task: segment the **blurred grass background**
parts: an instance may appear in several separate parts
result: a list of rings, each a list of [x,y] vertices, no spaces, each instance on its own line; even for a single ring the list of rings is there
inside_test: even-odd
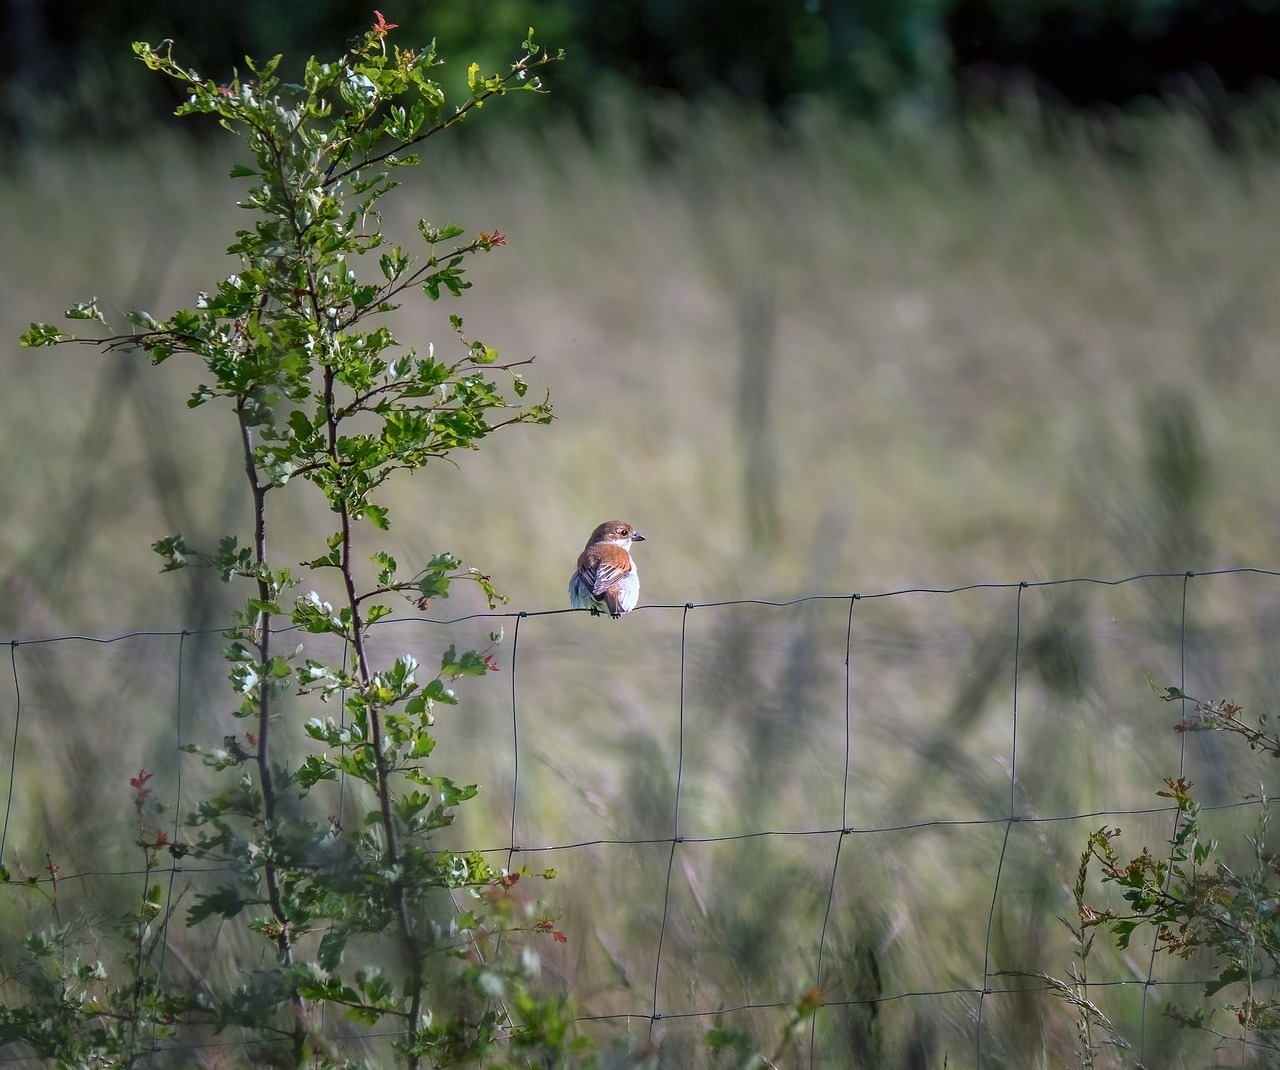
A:
[[[1084,121],[1048,150],[1015,126],[863,128],[818,110],[785,135],[748,112],[671,104],[657,118],[618,110],[613,143],[590,146],[568,127],[509,133],[477,146],[443,146],[397,195],[385,220],[389,234],[408,234],[418,216],[504,230],[509,242],[471,269],[476,289],[456,303],[404,308],[396,322],[405,344],[453,344],[443,321],[450,311],[507,358],[537,356],[526,378],[551,392],[561,421],[550,430],[507,433],[435,476],[429,491],[403,484],[396,549],[407,559],[462,541],[521,607],[558,605],[570,563],[597,515],[628,514],[647,532],[645,600],[661,603],[936,582],[1209,567],[1265,559],[1279,503],[1267,445],[1276,384],[1276,235],[1269,223],[1276,161],[1266,149],[1220,155],[1196,120],[1174,114],[1125,124],[1128,154],[1096,143]],[[22,353],[11,343],[5,450],[24,462],[9,482],[3,532],[10,581],[29,585],[29,614],[51,583],[83,595],[44,607],[65,629],[115,621],[153,562],[119,552],[169,529],[209,538],[241,516],[236,453],[216,412],[181,405],[200,376],[177,362],[142,376],[136,354]],[[32,318],[53,319],[70,300],[94,294],[117,323],[124,307],[177,308],[233,266],[221,251],[241,219],[223,151],[160,138],[124,152],[43,150],[4,176],[4,315],[10,338]],[[670,144],[658,162],[640,148],[654,126]],[[72,561],[45,552],[78,525]]]
[[[683,604],[1254,565],[1275,568],[1278,297],[1274,112],[1261,101],[1229,154],[1189,111],[1146,111],[1102,121],[1025,112],[952,124],[910,115],[868,125],[811,101],[783,126],[731,101],[636,103],[617,97],[591,139],[565,118],[441,144],[388,203],[386,231],[409,238],[418,217],[504,232],[508,243],[468,269],[476,287],[457,301],[411,303],[395,317],[405,344],[450,347],[449,312],[507,358],[537,355],[525,379],[552,394],[559,421],[498,434],[477,453],[391,485],[392,533],[379,541],[410,569],[449,549],[491,574],[515,611],[559,609],[576,553],[597,521],[618,514],[641,527],[642,610],[618,624],[572,615],[507,619],[502,674],[467,686],[460,709],[441,715],[440,771],[483,787],[456,832],[460,844],[506,845],[513,803],[512,705],[521,743],[515,843],[528,847],[638,838],[523,856],[562,875],[545,890],[571,940],[545,970],[574,991],[604,1038],[647,1039],[658,931],[665,932],[658,1009],[667,1015],[789,1001],[813,983],[837,837],[768,836],[681,845],[667,886],[677,776],[681,781],[680,831],[689,838],[855,827],[842,848],[824,954],[824,995],[816,1065],[992,1067],[1075,1064],[1073,1015],[1044,992],[987,997],[977,1026],[982,969],[1068,971],[1072,953],[1062,926],[1079,851],[1108,811],[1152,805],[1159,778],[1186,766],[1216,804],[1272,780],[1267,764],[1195,738],[1184,756],[1143,675],[1263,711],[1275,687],[1276,579],[1256,574],[1194,579],[1166,578],[1112,588],[1072,585],[865,600],[682,609]],[[248,526],[234,427],[217,406],[185,409],[200,372],[177,358],[152,371],[136,353],[17,349],[21,329],[93,294],[116,325],[124,308],[182,308],[234,266],[222,252],[242,221],[226,143],[195,144],[162,131],[124,146],[46,144],[13,158],[0,179],[0,360],[4,360],[0,627],[13,639],[219,626],[230,599],[193,570],[162,577],[149,542],[179,530],[195,545]],[[8,863],[38,872],[47,843],[67,871],[119,868],[130,775],[154,767],[160,792],[177,792],[176,742],[233,732],[213,634],[184,638],[179,697],[177,637],[11,647],[17,676],[0,724],[21,713]],[[1097,994],[1152,1067],[1204,1067],[1215,1039],[1174,1030],[1134,985]],[[280,559],[302,560],[330,528],[322,503],[303,496],[276,503]],[[407,646],[429,663],[449,643],[484,645],[490,619],[450,626],[398,624],[383,631],[388,654]],[[699,1066],[697,1019],[659,1023],[669,1066]],[[1118,957],[1099,948],[1094,979],[1144,980],[1148,951]],[[198,931],[185,953],[193,973],[230,959],[221,935]],[[1133,852],[1168,838],[1168,814],[1120,821]],[[1005,824],[935,824],[1006,817],[1012,788],[1019,813],[1069,819],[1013,827],[993,895]],[[725,1015],[770,1045],[784,1018],[777,1008]],[[1011,785],[1014,638],[1019,637],[1017,783]],[[123,882],[88,883],[99,910],[127,900]],[[1222,813],[1223,843],[1238,845],[1253,816]],[[463,591],[438,616],[481,608]],[[184,764],[188,799],[202,779]]]

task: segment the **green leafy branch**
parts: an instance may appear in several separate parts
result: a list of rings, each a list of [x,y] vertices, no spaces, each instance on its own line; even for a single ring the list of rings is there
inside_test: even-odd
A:
[[[1137,856],[1124,860],[1117,849],[1121,829],[1105,825],[1090,835],[1082,860],[1077,905],[1082,932],[1105,927],[1123,951],[1139,930],[1151,930],[1157,950],[1185,959],[1203,951],[1220,964],[1217,976],[1203,987],[1208,998],[1240,985],[1242,993],[1225,1007],[1234,1012],[1241,1026],[1260,1035],[1265,1046],[1277,1047],[1275,1034],[1280,1028],[1280,994],[1275,986],[1280,974],[1280,860],[1268,846],[1270,807],[1266,793],[1246,797],[1260,805],[1255,830],[1248,838],[1253,864],[1241,870],[1223,859],[1218,842],[1203,829],[1201,806],[1185,778],[1167,778],[1157,796],[1172,801],[1178,815],[1168,852],[1157,855],[1145,846]],[[1161,696],[1164,701],[1188,701],[1193,708],[1175,728],[1179,731],[1219,730],[1242,737],[1252,749],[1280,756],[1263,716],[1255,728],[1240,717],[1242,707],[1226,702],[1211,703],[1192,698],[1177,688],[1167,688]],[[1102,883],[1117,886],[1128,909],[1089,906],[1083,899],[1085,872],[1096,866]],[[1205,1027],[1208,1016],[1174,1009],[1170,1015],[1190,1026]]]

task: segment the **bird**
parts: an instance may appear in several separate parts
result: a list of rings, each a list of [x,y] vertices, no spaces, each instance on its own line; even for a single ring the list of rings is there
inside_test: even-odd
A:
[[[606,610],[615,620],[636,607],[639,594],[638,574],[629,550],[633,542],[645,541],[645,536],[629,523],[612,519],[601,524],[593,531],[577,561],[577,567],[569,582],[570,605],[578,609],[589,609],[594,617]]]

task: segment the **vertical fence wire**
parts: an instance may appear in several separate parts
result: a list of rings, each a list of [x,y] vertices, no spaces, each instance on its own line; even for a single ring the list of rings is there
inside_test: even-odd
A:
[[[183,629],[178,637],[175,674],[176,680],[174,705],[175,755],[181,756],[185,745],[183,716],[184,698],[184,658],[187,638],[191,633]],[[167,951],[169,946],[169,924],[174,908],[174,890],[178,875],[182,869],[178,854],[171,852],[169,874],[162,917],[162,931],[157,969],[157,976],[163,978]],[[173,806],[172,841],[176,846],[180,842],[182,822],[182,806],[183,800],[182,761],[177,759],[174,763],[175,769],[175,782]]]
[[[848,812],[849,802],[849,783],[852,753],[852,636],[855,606],[860,596],[850,595],[845,637],[843,691],[844,752],[840,828],[836,837],[821,928],[819,935],[815,971],[815,988],[820,1000],[825,980],[824,971],[827,932],[833,907],[843,844],[850,832]],[[810,1017],[808,1066],[812,1069],[816,1059],[818,1010]]]
[[[165,978],[165,968],[169,946],[169,925],[174,909],[174,889],[181,866],[178,855],[171,851],[169,871],[163,910],[160,917],[161,929],[158,945],[159,951],[156,970],[156,978]],[[190,633],[184,629],[178,635],[175,674],[174,720],[175,742],[175,755],[180,756],[185,745],[183,719],[184,687],[184,656],[187,638]],[[180,841],[182,817],[181,813],[183,789],[181,760],[175,760],[175,781],[173,807],[172,844],[177,845]],[[157,1024],[152,1022],[151,1035],[151,1051],[158,1051]]]
[[[517,695],[519,638],[521,621],[528,614],[521,612],[516,614],[511,647],[510,686],[511,739],[512,766],[511,781],[511,806],[505,870],[509,874],[515,870],[514,856],[523,849],[516,839],[519,799],[520,769],[519,709]],[[450,891],[450,897],[456,913],[460,915],[465,912],[456,891]],[[501,953],[504,935],[500,929],[495,939],[494,952],[495,957]],[[470,940],[474,952],[483,962],[483,956],[478,939],[472,933]]]
[[[520,751],[517,682],[518,677],[517,666],[518,648],[521,622],[527,614],[523,613],[516,614],[511,647],[511,679],[510,692],[512,767],[511,790],[510,840],[507,862],[508,871],[514,868],[514,855],[520,849],[516,839],[518,804],[520,781]]]
[[[679,844],[683,842],[680,821],[680,809],[684,764],[685,705],[688,645],[688,619],[692,604],[686,604],[682,613],[679,652],[677,763],[674,797],[671,846],[667,864],[660,927],[655,958],[652,1000],[648,1035],[652,1042],[656,1023],[662,1016],[659,1010],[659,989],[662,967],[662,957],[668,922],[674,861]]]
[[[1012,829],[1017,819],[1017,764],[1018,701],[1021,660],[1023,595],[1028,585],[1024,580],[1017,588],[1014,618],[1013,667],[1009,771],[1010,787],[1008,815],[1004,821],[1003,833],[993,881],[984,942],[981,985],[979,990],[975,1032],[975,1055],[976,1067],[981,1070],[984,1061],[983,1044],[987,997],[991,995],[991,952],[1000,887]]]
[[[16,656],[20,641],[15,639],[10,641],[11,660],[14,700],[14,720],[9,759],[8,782],[4,820],[0,832],[0,866],[4,865],[17,769],[17,751],[21,725],[22,703],[22,693]]]
[[[1138,1062],[1139,1070],[1147,1066],[1148,1012],[1157,981],[1155,968],[1159,940],[1153,939],[1148,962],[1146,979],[1142,987],[1142,992]],[[1190,582],[1195,576],[1194,572],[1188,570],[1182,577],[1178,632],[1178,659],[1179,689],[1184,695],[1187,681],[1187,646],[1188,594]],[[1174,843],[1182,826],[1182,813],[1175,810],[1171,828],[1169,860],[1162,891],[1167,893],[1173,877],[1175,847]],[[1186,772],[1186,732],[1179,733],[1178,778],[1184,777]],[[1179,699],[1180,712],[1185,719],[1187,702],[1186,697]]]

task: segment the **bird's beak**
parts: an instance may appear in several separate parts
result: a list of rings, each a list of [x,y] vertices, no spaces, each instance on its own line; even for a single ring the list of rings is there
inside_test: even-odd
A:
[[[646,537],[642,534],[638,532],[634,532],[631,537],[632,541],[646,541]]]

